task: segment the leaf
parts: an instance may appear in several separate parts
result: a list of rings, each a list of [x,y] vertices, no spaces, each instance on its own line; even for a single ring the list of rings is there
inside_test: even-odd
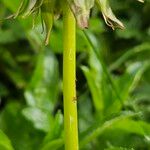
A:
[[[11,52],[7,49],[2,49],[1,47],[0,52],[0,60],[1,58],[0,62],[2,62],[2,67],[4,68],[3,71],[5,75],[6,76],[7,76],[12,83],[19,88],[20,88],[24,87],[26,83],[25,82],[25,77],[23,73],[21,72],[22,70],[16,61],[14,57],[13,55],[12,57],[12,53],[9,53]]]
[[[141,44],[131,48],[131,49],[126,50],[126,52],[121,56],[113,63],[111,64],[110,69],[110,70],[114,70],[118,68],[130,58],[133,56],[136,56],[134,55],[139,54],[145,51],[150,51],[150,44],[146,42],[145,42]]]
[[[82,69],[86,78],[87,79],[90,90],[90,91],[92,95],[93,100],[96,111],[100,113],[102,112],[104,108],[104,104],[103,104],[104,102],[102,94],[102,91],[100,81],[96,78],[98,77],[94,75],[98,73],[96,72],[95,72],[91,69],[86,68],[88,67],[83,66]]]
[[[56,150],[61,147],[62,147],[64,142],[63,139],[58,139],[54,140],[48,143],[43,147],[42,146],[41,150],[48,150],[53,149],[51,150]]]
[[[148,139],[150,138],[150,124],[143,121],[139,121],[128,119],[124,119],[126,120],[122,120],[121,122],[118,122],[111,127],[113,128],[120,129],[126,131],[130,133],[135,133],[135,134],[144,136],[147,140]]]
[[[41,130],[45,132],[48,132],[50,129],[50,125],[52,120],[49,118],[51,117],[49,113],[43,110],[42,112],[42,110],[37,108],[38,107],[28,107],[22,110],[24,111],[22,111],[23,115],[27,118],[26,119],[32,122],[34,127],[37,129]]]
[[[3,150],[13,150],[13,148],[11,144],[11,142],[5,134],[0,130],[0,149]]]
[[[1,44],[5,44],[11,42],[9,43],[16,41],[16,37],[14,37],[12,30],[5,30],[7,31],[3,30],[4,31],[0,30],[0,42]]]
[[[61,137],[61,135],[63,128],[63,116],[61,112],[59,110],[55,116],[55,117],[54,121],[50,124],[52,124],[51,127],[51,128],[46,136],[44,140],[44,144],[42,145],[44,145],[50,141],[57,139]]]
[[[11,10],[11,11],[15,12],[20,2],[17,0],[10,1],[8,0],[1,0],[2,3],[5,3],[3,4]]]
[[[110,120],[105,122],[101,125],[98,125],[100,126],[96,125],[97,126],[99,127],[94,127],[93,125],[92,129],[90,128],[83,133],[82,134],[82,139],[80,141],[80,148],[81,148],[93,140],[99,136],[106,130],[112,127],[113,125],[118,123],[125,119],[126,119],[133,116],[138,115],[135,113],[129,113],[131,112],[124,114],[114,118]]]
[[[112,77],[112,76],[108,70],[106,65],[101,54],[98,50],[97,45],[94,43],[97,43],[97,41],[95,42],[92,41],[90,32],[84,31],[84,33],[90,45],[92,50],[90,55],[90,59],[89,63],[92,69],[94,69],[95,72],[91,73],[95,81],[91,82],[90,86],[96,87],[97,92],[92,93],[92,96],[97,93],[98,94],[94,96],[98,99],[100,95],[100,100],[103,100],[103,104],[105,116],[107,112],[110,112],[107,109],[105,112],[105,108],[109,108],[109,106],[113,107],[113,113],[114,113],[119,110],[120,110],[121,106],[125,105],[123,103],[122,97],[118,91],[117,86],[116,86],[113,78]],[[90,70],[91,72],[91,69]]]
[[[16,101],[14,103],[14,101],[12,102],[7,104],[3,110],[0,115],[0,127],[8,136],[11,140],[12,143],[15,150],[31,150],[36,149],[38,150],[39,145],[40,146],[42,139],[43,141],[44,136],[43,132],[37,130],[33,128],[30,122],[25,119],[21,112],[24,106]],[[30,138],[33,137],[35,138]],[[2,148],[1,150],[3,150]]]
[[[63,116],[60,111],[58,111],[53,122],[51,122],[51,127],[42,144],[42,148],[40,149],[44,150],[48,150],[54,148],[52,149],[56,149],[62,146],[64,143],[62,136],[63,126]]]
[[[105,150],[135,150],[133,148],[129,149],[130,148],[118,147],[114,147],[114,146],[110,148],[106,148]]]
[[[105,21],[107,25],[111,27],[112,29],[119,28],[124,29],[124,26],[122,22],[118,20],[112,11],[111,6],[110,8],[108,0],[96,0],[97,4],[103,15]]]
[[[59,84],[59,83],[58,63],[55,57],[49,49],[44,49],[46,50],[42,51],[38,58],[37,65],[33,75],[30,83],[25,93],[25,97],[28,105],[33,107],[37,107],[49,111],[47,112],[52,112],[54,108],[54,105],[56,101],[58,96]]]
[[[141,79],[144,72],[148,69],[149,65],[149,62],[140,63],[142,62],[140,62],[138,63],[139,62],[135,63],[128,65],[128,66],[125,73],[121,76],[115,80],[118,90],[121,95],[122,99],[125,101],[129,99],[130,93],[134,91]]]

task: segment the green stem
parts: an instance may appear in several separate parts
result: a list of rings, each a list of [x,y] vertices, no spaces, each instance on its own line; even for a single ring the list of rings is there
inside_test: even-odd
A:
[[[76,22],[74,17],[69,7],[66,2],[66,4],[64,10],[64,25],[63,29],[64,31],[63,36],[64,34],[64,39],[63,44],[64,42],[63,48],[64,46],[63,55],[63,86],[64,106],[64,118],[65,138],[65,150],[78,150],[78,134],[77,109],[76,90]]]

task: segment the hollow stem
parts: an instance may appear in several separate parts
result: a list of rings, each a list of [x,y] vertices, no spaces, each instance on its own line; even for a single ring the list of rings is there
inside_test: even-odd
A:
[[[63,44],[64,42],[63,49],[63,87],[64,105],[64,118],[65,138],[65,150],[78,150],[78,135],[77,108],[76,89],[76,22],[74,17],[67,3],[63,6],[65,6],[64,10],[63,31],[63,40],[64,38]]]

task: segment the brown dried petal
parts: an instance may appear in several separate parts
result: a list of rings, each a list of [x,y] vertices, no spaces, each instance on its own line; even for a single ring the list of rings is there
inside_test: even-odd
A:
[[[83,28],[87,28],[88,26],[88,22],[91,8],[94,6],[94,0],[68,0],[68,2],[76,18],[78,26],[83,29]]]
[[[144,0],[137,0],[140,2],[144,3]]]
[[[124,26],[122,22],[116,18],[116,17],[112,11],[111,6],[110,8],[108,0],[96,0],[97,3],[99,8],[100,8],[101,11],[103,15],[105,21],[107,25],[111,27],[112,29],[119,28],[124,29]]]

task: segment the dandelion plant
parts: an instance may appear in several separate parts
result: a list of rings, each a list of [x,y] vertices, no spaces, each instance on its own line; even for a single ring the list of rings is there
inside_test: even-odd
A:
[[[124,27],[123,23],[115,16],[111,8],[108,0],[51,0],[22,0],[20,5],[16,13],[9,17],[13,18],[20,17],[25,18],[32,14],[33,16],[40,15],[41,17],[41,23],[46,34],[44,43],[48,46],[52,28],[53,28],[54,21],[60,18],[60,16],[63,16],[63,86],[64,108],[64,119],[65,139],[64,137],[65,145],[65,150],[78,150],[78,129],[77,108],[76,85],[76,26],[82,29],[88,28],[88,21],[90,17],[91,10],[95,5],[101,12],[103,17],[106,24],[112,28],[112,29],[119,28],[123,29]],[[139,0],[137,1],[143,2],[143,0]]]

